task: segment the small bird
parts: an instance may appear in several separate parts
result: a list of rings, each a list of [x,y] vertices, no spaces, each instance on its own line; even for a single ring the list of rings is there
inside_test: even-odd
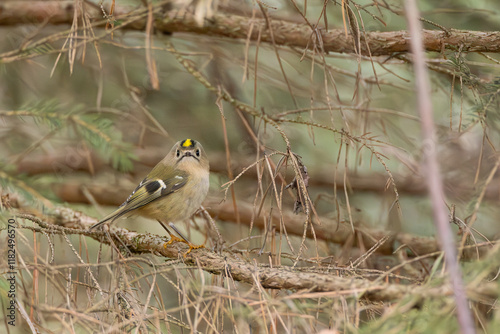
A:
[[[203,247],[193,245],[175,227],[172,222],[186,219],[192,216],[201,205],[207,194],[209,187],[209,160],[201,144],[193,139],[186,139],[176,143],[163,160],[159,162],[119,208],[89,228],[93,229],[107,222],[111,223],[119,218],[137,215],[157,220],[169,234],[171,238],[167,244],[178,241],[187,243],[190,248],[188,253],[193,249]],[[182,238],[175,237],[164,223],[170,222],[169,226]]]

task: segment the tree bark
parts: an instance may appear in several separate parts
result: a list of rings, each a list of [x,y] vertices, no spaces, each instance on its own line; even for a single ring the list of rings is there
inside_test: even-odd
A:
[[[256,42],[260,31],[260,42],[273,43],[270,30],[273,30],[274,44],[304,49],[318,49],[331,53],[356,53],[354,39],[350,33],[346,34],[344,29],[326,29],[322,26],[312,27],[305,23],[300,23],[271,18],[269,27],[264,18],[237,15],[220,11],[205,20],[204,26],[199,26],[193,14],[187,11],[180,12],[176,9],[169,9],[164,2],[154,6],[155,14],[154,29],[164,33],[188,33],[235,39],[249,39]],[[0,25],[37,24],[72,24],[75,12],[80,14],[82,9],[75,10],[73,1],[5,1],[0,4]],[[500,32],[476,31],[466,31],[451,29],[446,31],[440,30],[423,30],[423,43],[426,51],[439,52],[447,50],[455,51],[460,49],[464,52],[500,52]],[[361,55],[366,56],[390,56],[396,53],[409,53],[410,34],[406,31],[391,31],[387,32],[371,31],[360,31],[361,43]],[[147,11],[143,8],[117,7],[112,19],[123,22],[123,30],[145,30]],[[100,8],[85,6],[85,13],[95,20],[97,26],[103,26],[107,23]]]

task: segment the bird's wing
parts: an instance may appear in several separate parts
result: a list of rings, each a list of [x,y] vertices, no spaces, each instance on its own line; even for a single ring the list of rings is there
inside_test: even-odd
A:
[[[169,195],[183,187],[188,182],[188,175],[181,171],[176,171],[173,176],[168,180],[164,180],[157,178],[152,178],[146,177],[138,186],[121,206],[115,211],[102,219],[90,228],[92,229],[110,220],[112,221],[130,212],[146,205],[158,199]]]

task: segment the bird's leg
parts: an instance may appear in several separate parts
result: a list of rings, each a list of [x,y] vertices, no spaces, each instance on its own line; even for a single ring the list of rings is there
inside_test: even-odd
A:
[[[165,245],[165,246],[173,243],[174,242],[181,242],[186,243],[189,247],[189,249],[184,255],[190,254],[189,253],[194,249],[204,248],[204,245],[195,245],[188,240],[175,226],[173,223],[169,223],[170,228],[172,228],[180,237],[180,238],[172,234],[169,229],[162,221],[158,220],[162,227],[166,230],[170,237],[170,239]]]
[[[183,255],[185,256],[190,253],[193,249],[198,249],[206,247],[203,245],[195,245],[192,243],[186,238],[184,236],[176,227],[173,223],[169,223],[170,228],[171,228],[188,244],[189,248],[189,250]]]
[[[189,245],[190,243],[182,234],[178,234],[182,237],[180,238],[172,234],[169,229],[162,221],[158,220],[157,220],[165,230],[166,230],[170,237],[170,240],[164,246],[172,244],[174,242],[181,242],[185,243]],[[177,233],[179,232],[177,231],[176,231]]]

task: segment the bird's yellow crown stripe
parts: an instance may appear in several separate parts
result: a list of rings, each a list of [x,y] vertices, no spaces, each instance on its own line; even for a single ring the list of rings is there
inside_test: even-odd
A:
[[[182,144],[183,147],[189,147],[193,146],[193,144],[191,140],[192,139],[186,139]]]

